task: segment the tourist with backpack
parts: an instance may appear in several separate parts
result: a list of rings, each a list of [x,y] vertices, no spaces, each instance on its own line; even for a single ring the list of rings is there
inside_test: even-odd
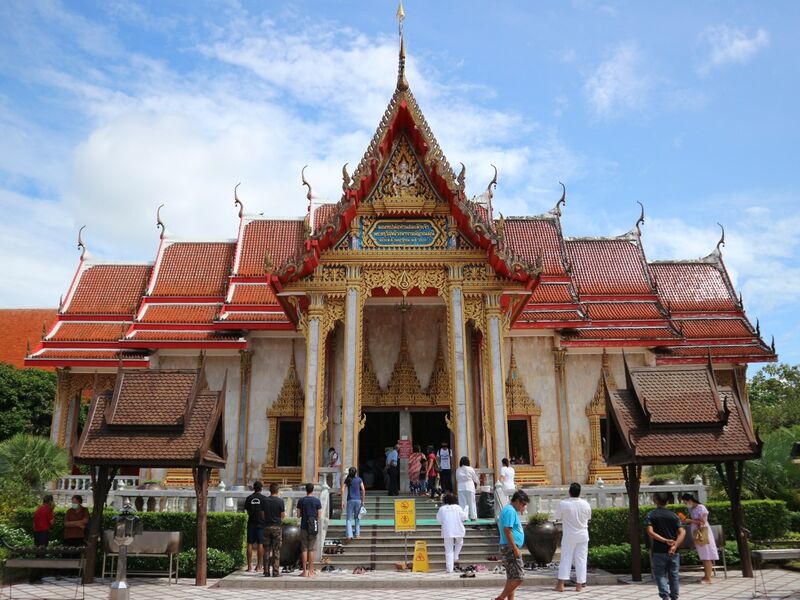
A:
[[[306,496],[299,500],[296,507],[297,515],[301,520],[300,527],[301,556],[303,571],[301,576],[306,577],[313,577],[316,573],[314,569],[314,548],[316,544],[321,516],[322,506],[320,500],[313,495],[314,489],[314,485],[310,483],[305,485]]]

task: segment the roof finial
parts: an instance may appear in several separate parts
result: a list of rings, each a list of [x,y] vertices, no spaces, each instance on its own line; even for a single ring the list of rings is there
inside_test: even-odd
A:
[[[160,239],[164,239],[166,230],[165,226],[160,216],[160,210],[165,204],[162,203],[157,210],[157,226],[160,230]]]
[[[465,164],[461,161],[461,169],[456,179],[458,187],[460,191],[464,192],[465,188],[465,181],[466,169]]]
[[[84,258],[87,251],[82,239],[82,231],[86,228],[86,224],[80,227],[78,234],[77,247],[81,250],[80,259]]]
[[[236,184],[234,191],[234,205],[239,207],[238,215],[241,220],[244,212],[244,208],[242,203],[239,198],[237,192],[238,188],[241,184],[241,182]]]
[[[309,167],[306,164],[301,171],[301,185],[305,185],[308,189],[307,196],[306,196],[309,203],[309,212],[311,207],[312,197],[312,188],[310,184],[305,177],[305,170]]]
[[[558,201],[552,212],[557,216],[561,218],[562,212],[560,206],[565,205],[566,203],[566,189],[564,183],[558,181],[562,188],[562,196]]]
[[[343,182],[342,187],[343,193],[346,193],[346,189],[350,187],[352,181],[347,169],[348,162],[345,162],[342,168],[342,174]]]
[[[723,226],[719,223],[717,223],[721,230],[721,237],[716,246],[716,252],[718,253],[721,251],[720,248],[725,245],[725,231]]]
[[[776,350],[775,347],[775,339],[774,335],[772,335],[771,344],[771,349],[774,354]]]
[[[405,60],[406,58],[404,45],[403,24],[405,16],[402,0],[400,0],[396,15],[398,22],[398,29],[400,41],[399,59],[397,85],[397,89],[401,91],[407,90],[409,86],[405,76]]]
[[[641,225],[643,225],[645,221],[645,212],[643,204],[639,201],[637,201],[641,208],[640,216],[635,225],[635,229],[638,236],[641,236]]]
[[[760,329],[760,322],[758,318],[757,317],[756,326],[756,333],[759,338],[761,334]]]

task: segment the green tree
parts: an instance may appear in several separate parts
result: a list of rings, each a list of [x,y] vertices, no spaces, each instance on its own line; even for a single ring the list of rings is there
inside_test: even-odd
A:
[[[764,434],[783,427],[791,427],[795,425],[800,425],[800,365],[791,366],[783,363],[767,365],[754,375],[749,384],[749,396],[754,425]]]
[[[8,439],[17,433],[27,433],[48,436],[56,391],[56,374],[38,369],[18,369],[8,364],[0,364],[0,440]]]
[[[67,452],[45,437],[19,433],[0,443],[0,513],[5,513],[9,510],[23,506],[29,506],[36,503],[47,482],[62,476],[69,471]]]

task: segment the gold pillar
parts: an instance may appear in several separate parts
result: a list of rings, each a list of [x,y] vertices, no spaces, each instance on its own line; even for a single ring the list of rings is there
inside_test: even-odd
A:
[[[301,471],[304,482],[316,482],[318,473],[320,453],[320,442],[322,405],[324,401],[324,359],[325,337],[322,330],[322,323],[325,312],[325,300],[322,293],[311,293],[307,318],[304,329],[306,344],[305,406],[303,428],[302,467]]]
[[[501,462],[508,455],[508,429],[505,396],[506,397],[503,352],[503,338],[505,331],[500,304],[501,292],[491,292],[484,295],[488,344],[487,371],[489,386],[488,402],[491,407],[492,424],[493,450],[492,454],[496,478],[498,481]]]
[[[469,429],[467,425],[467,401],[469,385],[467,373],[466,359],[467,355],[464,307],[463,280],[461,265],[451,265],[448,270],[449,277],[448,286],[448,326],[451,366],[452,390],[449,426],[454,435],[454,456],[463,456],[468,454],[470,437]]]

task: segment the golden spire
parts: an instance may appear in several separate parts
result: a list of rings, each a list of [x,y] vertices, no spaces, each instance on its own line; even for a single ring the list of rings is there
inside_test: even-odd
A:
[[[402,0],[400,0],[396,15],[398,22],[398,28],[400,41],[399,60],[397,85],[397,89],[401,91],[407,90],[409,86],[405,76],[405,54],[403,30],[403,24],[405,16]]]

